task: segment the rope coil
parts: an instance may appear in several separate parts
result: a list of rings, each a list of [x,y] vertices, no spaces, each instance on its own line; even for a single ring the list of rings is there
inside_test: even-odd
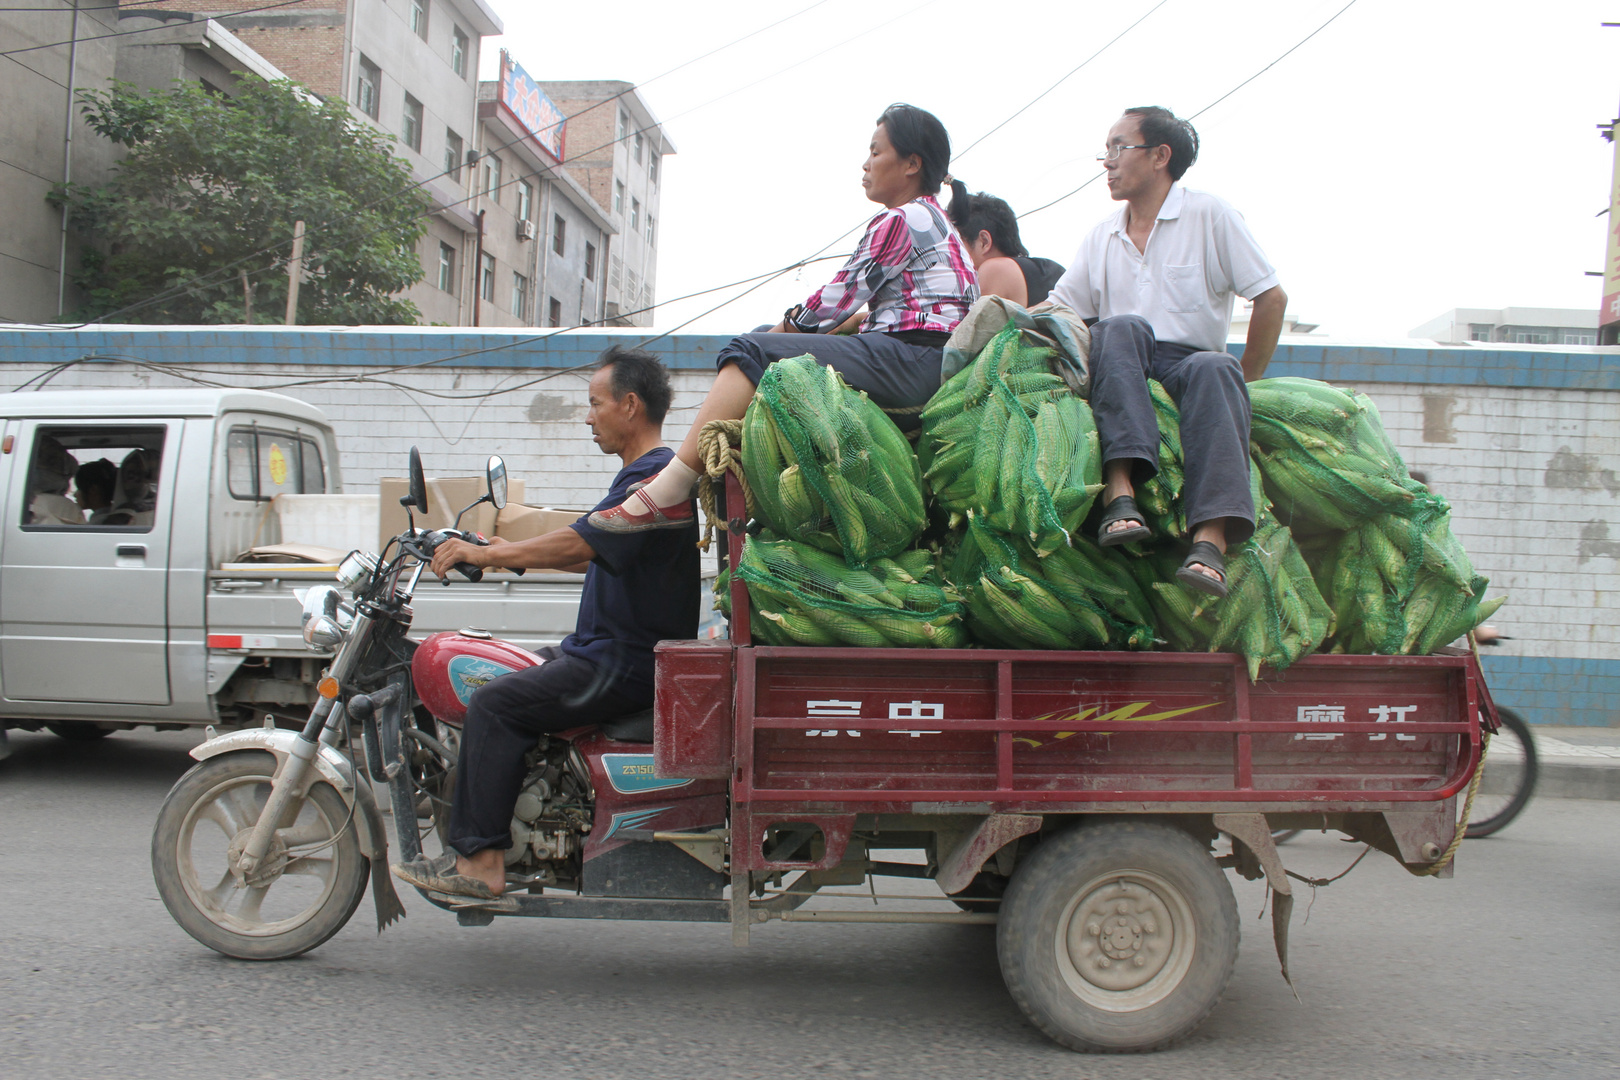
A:
[[[699,499],[705,519],[703,536],[698,545],[703,552],[708,552],[716,530],[727,531],[727,523],[718,510],[718,492],[723,491],[726,473],[735,475],[743,492],[746,518],[755,517],[754,498],[740,458],[742,419],[709,421],[700,431],[697,446],[701,469],[699,480]]]

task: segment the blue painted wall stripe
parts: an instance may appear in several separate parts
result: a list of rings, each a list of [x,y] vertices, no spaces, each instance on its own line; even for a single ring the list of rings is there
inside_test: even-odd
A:
[[[1482,663],[1493,698],[1500,704],[1518,710],[1528,723],[1579,726],[1620,727],[1620,660],[1503,656],[1482,652]]]

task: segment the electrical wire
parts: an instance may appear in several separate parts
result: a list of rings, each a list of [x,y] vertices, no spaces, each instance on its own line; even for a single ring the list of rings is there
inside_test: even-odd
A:
[[[1305,44],[1357,3],[1357,0],[1350,0],[1346,4],[1303,38],[1256,72],[1219,97],[1188,117],[1189,121],[1205,114],[1257,79]],[[1078,193],[1106,174],[1103,169],[1072,190],[1051,201],[1017,216],[1021,220],[1055,206]]]
[[[1050,86],[955,155],[952,162],[952,166],[976,147],[1055,90],[1074,75],[1087,66],[1166,4],[1170,0],[1160,0],[1154,6]]]

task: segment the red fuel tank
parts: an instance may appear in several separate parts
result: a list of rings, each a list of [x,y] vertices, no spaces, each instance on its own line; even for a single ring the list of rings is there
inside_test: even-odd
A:
[[[464,632],[437,632],[419,644],[412,661],[412,675],[417,695],[433,715],[448,724],[459,727],[463,723],[471,696],[480,687],[496,677],[540,664],[541,660],[537,655],[500,640]]]

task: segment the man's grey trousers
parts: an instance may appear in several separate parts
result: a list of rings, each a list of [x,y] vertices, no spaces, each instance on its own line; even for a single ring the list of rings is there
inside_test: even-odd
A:
[[[1195,351],[1189,346],[1157,341],[1148,320],[1134,314],[1100,320],[1091,327],[1091,404],[1099,434],[1103,462],[1132,459],[1133,484],[1141,484],[1157,473],[1159,430],[1147,385],[1149,377],[1160,382],[1178,406],[1185,472],[1184,505],[1189,529],[1216,518],[1230,518],[1226,541],[1234,544],[1248,538],[1254,531],[1255,510],[1250,487],[1250,403],[1239,361],[1227,352]]]

